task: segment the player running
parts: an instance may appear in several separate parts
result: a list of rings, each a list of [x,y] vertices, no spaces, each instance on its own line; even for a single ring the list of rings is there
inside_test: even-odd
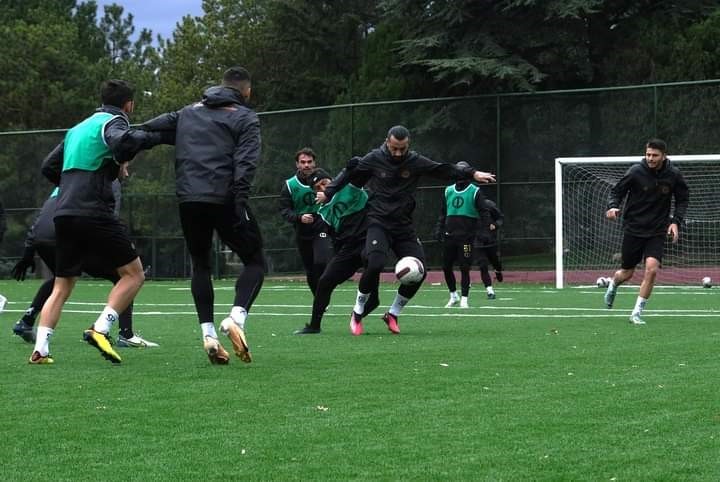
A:
[[[604,297],[607,307],[612,308],[616,294],[617,287],[632,277],[637,264],[644,260],[645,264],[645,271],[636,302],[630,316],[630,323],[636,325],[645,325],[642,314],[653,289],[658,270],[661,264],[665,239],[669,236],[674,244],[679,240],[679,228],[685,216],[689,202],[689,190],[685,180],[681,173],[666,156],[667,147],[665,141],[658,139],[651,139],[646,143],[644,160],[630,167],[613,188],[609,198],[609,208],[605,214],[608,219],[617,220],[620,215],[622,202],[627,198],[623,215],[623,236],[621,252],[621,268],[614,273]],[[671,216],[672,199],[674,198],[674,211]]]

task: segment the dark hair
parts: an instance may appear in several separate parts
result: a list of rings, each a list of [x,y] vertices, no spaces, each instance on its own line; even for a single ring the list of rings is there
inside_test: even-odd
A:
[[[309,147],[303,147],[295,153],[295,161],[298,162],[300,154],[304,154],[313,158],[313,160],[316,160],[316,153]]]
[[[310,173],[308,177],[309,183],[312,187],[318,182],[324,179],[333,179],[328,172],[321,168],[317,168]]]
[[[409,137],[410,133],[408,129],[401,125],[397,125],[390,128],[387,135],[387,138],[393,137],[398,140],[403,140]]]
[[[646,144],[646,148],[650,148],[659,150],[663,153],[667,153],[667,145],[665,141],[661,139],[657,138],[653,138],[648,140]]]
[[[122,108],[125,103],[134,99],[134,90],[129,83],[123,80],[111,79],[103,82],[101,89],[101,100],[104,105],[109,105]]]
[[[249,72],[243,67],[236,66],[228,69],[224,72],[222,82],[223,85],[240,90],[250,85],[251,83],[251,78]]]

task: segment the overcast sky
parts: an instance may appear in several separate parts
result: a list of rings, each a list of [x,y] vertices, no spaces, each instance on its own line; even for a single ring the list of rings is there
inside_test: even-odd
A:
[[[98,8],[98,19],[104,15],[103,6],[114,3],[124,7],[124,16],[131,12],[134,17],[133,23],[136,30],[136,36],[143,28],[152,29],[154,39],[158,33],[167,39],[171,38],[176,24],[186,15],[203,16],[202,0],[97,0]]]

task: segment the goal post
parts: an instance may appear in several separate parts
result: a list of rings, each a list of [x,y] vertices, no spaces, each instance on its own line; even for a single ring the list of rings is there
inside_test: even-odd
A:
[[[605,214],[611,189],[630,166],[641,161],[643,155],[625,156],[555,158],[555,252],[556,288],[562,288],[567,285],[594,283],[599,276],[609,276],[620,267],[620,252],[622,236],[622,211],[624,203],[621,207],[621,219],[616,221],[607,220]],[[662,266],[657,284],[694,284],[699,286],[702,278],[707,275],[720,282],[720,154],[667,156],[680,170],[689,186],[690,202],[678,243],[666,242]],[[638,282],[643,274],[638,268],[633,279]]]

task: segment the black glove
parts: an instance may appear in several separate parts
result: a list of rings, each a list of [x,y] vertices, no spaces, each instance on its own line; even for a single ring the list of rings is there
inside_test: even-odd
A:
[[[18,281],[22,281],[25,279],[28,268],[34,273],[36,267],[34,259],[34,249],[31,247],[26,247],[22,257],[11,270],[13,277]]]
[[[242,229],[250,220],[249,212],[247,205],[247,200],[243,198],[237,198],[235,201],[235,212],[237,219],[233,227],[236,229]]]

